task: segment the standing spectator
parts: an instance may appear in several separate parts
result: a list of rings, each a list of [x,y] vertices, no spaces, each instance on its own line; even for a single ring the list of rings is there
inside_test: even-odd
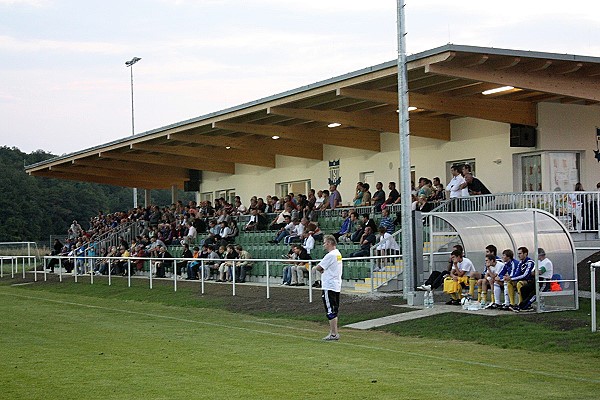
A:
[[[343,263],[342,262],[342,256],[336,247],[337,243],[334,237],[327,234],[324,238],[324,247],[328,252],[322,260],[317,266],[318,271],[322,273],[322,297],[330,327],[330,331],[328,335],[322,339],[328,341],[336,341],[340,339],[338,331],[338,316],[342,278]]]
[[[460,165],[451,165],[451,173],[453,177],[449,183],[446,188],[450,193],[450,198],[457,198],[462,197],[462,185],[466,183],[465,180],[461,174],[462,166]]]
[[[385,193],[382,188],[383,188],[383,186],[382,182],[377,182],[376,185],[376,190],[371,199],[372,202],[375,209],[375,212],[379,212],[381,211],[381,207],[385,200]]]
[[[390,191],[388,197],[383,204],[381,208],[383,208],[383,205],[391,205],[396,204],[400,202],[400,195],[396,188],[396,186],[395,182],[389,182],[388,187]]]
[[[342,205],[342,200],[341,195],[337,189],[337,185],[330,185],[329,206],[330,209],[334,209]]]

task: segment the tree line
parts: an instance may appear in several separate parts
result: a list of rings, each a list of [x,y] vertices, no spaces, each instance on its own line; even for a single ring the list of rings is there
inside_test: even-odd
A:
[[[125,211],[133,206],[132,188],[30,176],[25,173],[25,166],[53,158],[56,155],[40,150],[27,154],[17,149],[4,146],[0,148],[0,242],[15,241],[47,241],[51,235],[65,235],[73,219],[79,221],[85,230],[89,227],[88,219],[100,211],[106,212]],[[152,190],[151,195],[152,204],[166,205],[171,203],[171,190]],[[178,195],[179,199],[193,198],[193,194],[180,191]],[[143,205],[143,189],[138,192],[138,204]]]

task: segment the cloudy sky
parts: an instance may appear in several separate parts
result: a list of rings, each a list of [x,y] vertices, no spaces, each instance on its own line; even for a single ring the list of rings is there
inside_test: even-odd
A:
[[[38,149],[65,154],[131,135],[130,71],[123,63],[135,56],[143,58],[134,68],[136,134],[393,59],[397,56],[396,0],[127,0],[0,0],[0,144],[29,152]],[[407,0],[406,16],[408,53],[415,53],[449,43],[596,56],[600,57],[600,0],[511,0],[495,1],[461,0]]]

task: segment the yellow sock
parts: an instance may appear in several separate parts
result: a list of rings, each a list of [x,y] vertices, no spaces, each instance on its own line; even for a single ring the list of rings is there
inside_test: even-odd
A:
[[[475,279],[471,279],[470,277],[469,282],[469,295],[472,297],[474,297],[474,293],[476,284],[477,284],[477,280]]]
[[[495,297],[494,292],[495,291],[491,290],[491,303],[495,303]]]
[[[515,288],[512,283],[513,282],[509,282],[508,284],[509,300],[511,305],[515,305]]]
[[[482,297],[482,291],[480,288],[478,291],[478,296],[477,301],[481,301]]]

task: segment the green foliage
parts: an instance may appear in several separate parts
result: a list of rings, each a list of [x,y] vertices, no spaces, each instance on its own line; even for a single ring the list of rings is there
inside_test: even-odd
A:
[[[29,176],[25,172],[24,167],[55,157],[55,155],[40,150],[27,154],[18,149],[4,146],[0,148],[0,222],[0,241],[47,241],[50,235],[65,235],[72,220],[78,220],[84,228],[88,228],[87,221],[100,210],[104,212],[127,211],[132,205],[132,190],[129,188]],[[166,205],[171,203],[171,190],[156,190],[151,192],[153,204]],[[178,192],[178,198],[185,201],[192,199],[193,193]],[[143,204],[143,191],[138,192],[138,203]]]

